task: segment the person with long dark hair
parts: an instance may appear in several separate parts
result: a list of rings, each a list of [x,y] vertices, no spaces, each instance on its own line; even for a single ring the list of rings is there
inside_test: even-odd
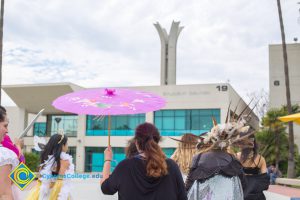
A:
[[[243,168],[247,182],[247,186],[244,191],[244,200],[264,200],[266,199],[263,193],[263,191],[268,189],[269,185],[269,176],[267,173],[267,169],[266,162],[264,157],[258,153],[258,147],[254,135],[244,140],[243,144],[240,144],[241,152],[237,153],[237,157],[240,161],[243,166]],[[241,133],[241,137],[245,136]]]
[[[119,163],[111,175],[110,174],[111,160],[112,162],[113,154],[110,146],[104,151],[105,157],[103,172],[103,177],[100,182],[102,192],[105,194],[112,195],[118,192],[119,200],[161,200],[165,199],[180,200],[185,200],[187,199],[183,181],[180,171],[176,163],[172,159],[167,159],[158,143],[161,139],[158,129],[152,123],[143,123],[136,128],[134,140],[138,154],[130,158],[125,159]]]
[[[2,106],[0,106],[0,199],[10,199],[19,200],[20,198],[19,190],[15,184],[12,184],[12,182],[9,178],[9,175],[16,166],[18,166],[19,162],[17,155],[11,150],[2,146],[1,142],[2,142],[4,137],[8,132],[8,125],[9,123],[5,109],[4,110]]]
[[[59,199],[64,200],[69,200],[71,197],[71,185],[70,178],[74,172],[73,157],[66,153],[68,149],[68,137],[63,134],[55,134],[50,137],[50,139],[42,151],[40,159],[41,163],[39,172],[40,176],[36,187],[32,189],[31,194],[26,198],[29,200],[37,200],[41,199],[46,200],[55,200]]]

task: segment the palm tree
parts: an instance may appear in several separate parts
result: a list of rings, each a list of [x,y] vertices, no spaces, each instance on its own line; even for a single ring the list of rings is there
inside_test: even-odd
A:
[[[0,18],[1,16],[0,21],[0,106],[1,104],[2,88],[2,61],[3,45],[3,30],[4,22],[3,24],[4,14],[4,0],[1,0],[1,9],[0,13],[1,11]]]
[[[284,70],[285,78],[286,92],[287,104],[287,108],[288,114],[291,114],[292,112],[291,100],[290,93],[289,74],[288,67],[288,63],[287,52],[286,48],[285,35],[283,21],[280,0],[277,0],[277,4],[279,16],[280,25],[282,42],[283,55],[284,63]],[[293,178],[295,175],[295,163],[294,158],[295,154],[294,149],[294,140],[293,123],[289,122],[288,126],[289,138],[289,147],[288,166],[288,170],[287,174],[288,178]]]
[[[268,144],[263,147],[263,152],[261,152],[265,157],[268,153],[268,156],[274,155],[275,163],[277,170],[279,167],[279,163],[282,159],[281,154],[281,142],[282,137],[284,137],[286,128],[282,122],[278,120],[278,116],[279,117],[286,115],[286,112],[283,107],[279,109],[275,108],[270,110],[266,113],[265,117],[262,118],[262,122],[263,128],[264,126],[263,132],[270,137],[268,142],[266,143]],[[272,145],[273,147],[274,152],[270,151],[267,151]]]

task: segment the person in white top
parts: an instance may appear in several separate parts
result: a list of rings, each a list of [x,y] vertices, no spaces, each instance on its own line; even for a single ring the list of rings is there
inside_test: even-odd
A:
[[[17,155],[12,151],[11,150],[0,145],[0,199],[11,200],[16,200],[20,198],[17,195],[18,191],[13,188],[17,188],[16,187],[9,178],[9,175],[13,169],[17,166],[18,166],[19,162]],[[5,109],[1,109],[2,107],[1,105],[0,108],[0,142],[2,142],[4,135],[8,133],[8,126],[9,122],[6,114]]]
[[[50,139],[43,149],[41,156],[41,163],[39,171],[39,179],[36,186],[32,190],[28,196],[26,200],[68,200],[72,199],[71,192],[71,179],[74,174],[74,167],[73,160],[72,156],[66,153],[68,150],[68,137],[63,134],[55,134],[50,137]]]

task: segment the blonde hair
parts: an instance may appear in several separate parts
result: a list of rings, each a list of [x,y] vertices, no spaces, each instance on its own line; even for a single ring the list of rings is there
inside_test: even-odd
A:
[[[192,163],[192,157],[198,153],[196,146],[199,138],[197,136],[190,133],[187,133],[183,135],[181,139],[182,142],[179,142],[178,147],[175,151],[171,158],[172,159],[177,163],[182,173],[187,174],[188,174],[190,168]]]

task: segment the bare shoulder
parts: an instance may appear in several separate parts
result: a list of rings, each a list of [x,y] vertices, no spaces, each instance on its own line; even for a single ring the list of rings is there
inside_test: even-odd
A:
[[[8,164],[6,165],[0,166],[0,180],[5,178],[8,177],[9,173],[10,174],[12,167],[12,166]]]
[[[265,159],[262,155],[258,154],[257,159],[256,157],[257,163],[260,165],[258,166],[266,165],[266,163]]]
[[[69,160],[62,160],[61,158],[61,167],[63,168],[67,168],[71,165],[70,164]]]

